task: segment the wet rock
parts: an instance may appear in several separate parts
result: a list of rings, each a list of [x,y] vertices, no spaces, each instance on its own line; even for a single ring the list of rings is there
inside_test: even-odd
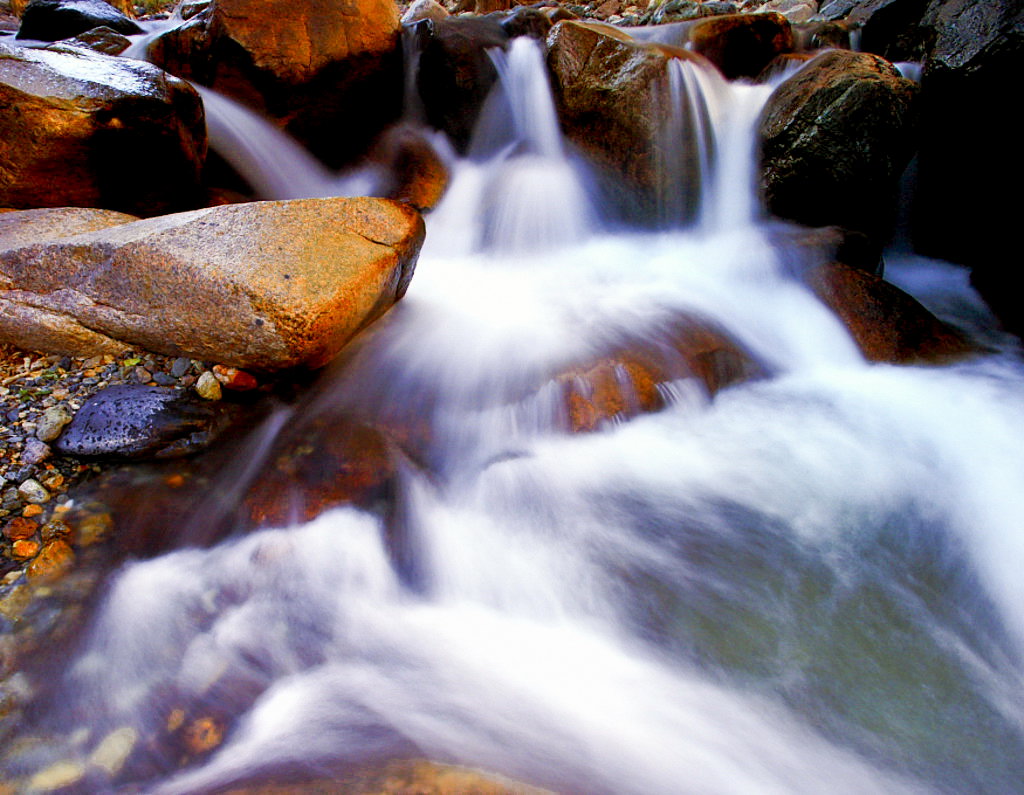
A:
[[[807,275],[807,282],[818,297],[832,309],[845,324],[866,358],[872,361],[900,364],[945,363],[972,353],[976,350],[958,331],[940,321],[912,297],[875,275],[838,263],[832,263],[814,269]]]
[[[206,85],[276,119],[323,160],[336,167],[364,152],[374,137],[400,114],[403,89],[399,37],[400,25],[395,4],[389,0],[352,0],[346,3],[324,3],[317,0],[214,0],[207,9],[159,37],[149,49],[152,61],[173,74]]]
[[[506,48],[509,37],[497,19],[469,17],[419,23],[415,34],[420,38],[421,54],[417,86],[430,124],[447,133],[460,150],[465,150],[484,101],[497,78],[497,71],[488,53],[491,48]]]
[[[415,0],[408,8],[401,18],[402,25],[411,25],[423,20],[428,20],[438,21],[446,18],[450,16],[448,10],[442,5],[435,0]]]
[[[131,40],[127,37],[108,27],[99,27],[82,33],[67,41],[68,45],[89,49],[99,53],[115,56],[124,52],[131,44]]]
[[[32,538],[39,528],[38,524],[30,519],[22,517],[16,517],[7,521],[4,525],[2,530],[4,537],[11,541],[15,541]]]
[[[12,542],[12,557],[23,560],[34,558],[38,553],[41,547],[40,542],[30,539],[20,539]]]
[[[114,776],[118,774],[131,754],[138,740],[138,734],[132,727],[122,727],[111,732],[98,744],[89,758],[89,764],[100,769],[110,776]]]
[[[913,152],[916,84],[901,77],[893,65],[874,55],[833,50],[820,56],[784,83],[771,96],[760,119],[761,167],[766,203],[771,213],[810,226],[836,225],[884,240],[891,226],[898,180]]]
[[[222,390],[219,382],[212,372],[206,371],[200,375],[195,386],[196,393],[202,398],[209,401],[219,401],[222,397]]]
[[[250,374],[237,368],[216,365],[212,368],[212,372],[218,382],[227,389],[234,391],[250,391],[257,388],[259,384],[256,378]]]
[[[141,61],[108,57],[76,48],[22,49],[0,42],[0,139],[6,143],[0,151],[0,206],[19,208],[54,207],[101,207],[144,216],[201,206],[200,177],[206,150],[206,133],[201,102],[192,87]],[[160,152],[160,156],[147,160],[144,180],[131,157],[140,152]]]
[[[247,492],[242,508],[253,526],[285,526],[297,521],[309,521],[329,509],[343,505],[371,508],[379,501],[385,501],[391,492],[396,471],[396,461],[389,442],[381,431],[343,417],[320,417],[299,434],[286,434],[279,440],[270,456],[272,466],[265,468]]]
[[[601,173],[606,201],[632,220],[658,220],[666,197],[683,195],[686,185],[699,185],[698,149],[681,141],[680,151],[690,158],[683,168],[683,179],[674,179],[661,165],[664,150],[660,137],[670,115],[668,65],[671,58],[689,59],[697,68],[713,69],[702,57],[681,49],[638,42],[616,28],[598,23],[568,21],[558,24],[550,33],[548,61],[556,105],[563,130],[569,139],[593,161]],[[694,203],[684,196],[680,201],[692,211]]]
[[[21,458],[22,462],[28,465],[33,465],[41,463],[51,456],[51,451],[50,446],[36,438],[30,437],[25,442],[25,446],[22,452]]]
[[[702,20],[694,25],[690,32],[690,47],[716,65],[727,78],[756,77],[778,55],[794,50],[794,37],[788,20],[779,13],[769,12],[765,13],[718,16]]]
[[[28,578],[32,581],[48,581],[61,578],[70,571],[74,564],[75,556],[73,550],[66,541],[59,539],[45,544],[37,556],[29,565],[26,571]]]
[[[385,199],[337,198],[252,203],[219,207],[140,221],[44,244],[0,251],[0,313],[0,337],[26,348],[80,354],[79,331],[124,347],[123,341],[169,355],[185,355],[247,369],[267,371],[299,366],[318,367],[330,360],[350,338],[405,294],[424,235],[423,219],[413,209]],[[53,283],[66,284],[65,290],[52,291]]]
[[[703,396],[711,397],[724,388],[759,376],[763,370],[752,357],[724,333],[711,324],[695,318],[678,318],[653,337],[644,339],[591,363],[575,367],[557,376],[554,380],[560,391],[568,430],[575,432],[595,431],[609,423],[660,410],[668,401],[667,383],[687,380],[696,385]]]
[[[434,208],[442,198],[448,185],[449,175],[446,165],[422,129],[406,124],[393,126],[376,144],[372,156],[373,160],[382,165],[393,178],[393,183],[385,190],[388,197],[406,203],[419,210],[424,211]]]
[[[43,486],[36,480],[29,478],[22,482],[18,487],[17,491],[19,496],[27,502],[38,504],[49,502],[51,496]]]
[[[502,28],[511,39],[520,36],[529,36],[541,40],[545,40],[553,24],[551,19],[540,9],[532,7],[521,6],[514,9],[501,23]]]
[[[63,429],[72,419],[72,413],[65,407],[60,405],[45,410],[42,416],[38,421],[36,431],[36,438],[43,442],[51,442],[59,436]]]
[[[83,458],[115,458],[122,459],[163,458],[191,454],[206,447],[230,422],[230,409],[170,389],[131,385],[116,385],[101,391],[84,404],[56,444],[55,449],[62,454]]]
[[[122,34],[131,35],[143,32],[139,25],[109,4],[100,0],[31,0],[23,13],[17,38],[50,41],[67,39],[95,28],[105,27]]]

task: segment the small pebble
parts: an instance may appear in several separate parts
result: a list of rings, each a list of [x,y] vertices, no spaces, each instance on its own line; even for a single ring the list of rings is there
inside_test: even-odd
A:
[[[220,383],[212,372],[207,371],[201,374],[195,386],[195,391],[203,398],[207,400],[220,400],[222,396],[222,392]]]
[[[20,517],[15,517],[7,522],[3,527],[3,535],[8,539],[12,541],[27,539],[32,537],[38,529],[38,524],[28,518]]]
[[[30,437],[26,439],[24,449],[21,455],[22,462],[29,465],[39,464],[49,458],[52,452],[48,444],[35,437]]]
[[[33,518],[42,515],[44,510],[40,504],[28,504],[22,512],[22,516],[28,518]]]
[[[190,368],[192,363],[191,359],[183,357],[175,359],[171,367],[171,374],[176,378],[180,378],[186,374]]]
[[[139,366],[134,369],[134,377],[137,382],[141,384],[148,384],[153,378],[151,372],[143,367]]]
[[[29,478],[20,484],[17,491],[22,498],[28,502],[37,504],[47,502],[51,496],[47,490],[36,480]]]
[[[12,543],[12,554],[15,558],[24,560],[35,557],[38,553],[40,549],[40,542],[30,539],[20,539]]]

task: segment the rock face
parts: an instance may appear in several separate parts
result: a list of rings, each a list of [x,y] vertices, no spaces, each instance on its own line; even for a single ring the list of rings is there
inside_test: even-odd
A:
[[[215,0],[208,8],[152,42],[150,60],[171,73],[211,87],[273,117],[329,165],[339,165],[361,154],[375,135],[400,114],[402,93],[400,27],[395,4],[389,0]]]
[[[497,71],[487,51],[493,48],[505,48],[510,37],[498,21],[492,18],[453,18],[419,23],[415,30],[421,50],[417,87],[423,102],[427,120],[433,126],[447,133],[460,150],[465,150],[485,99],[497,78]]]
[[[71,38],[94,28],[107,27],[119,33],[129,35],[141,33],[143,28],[111,5],[101,0],[32,0],[24,10],[17,38],[53,41]]]
[[[0,253],[0,338],[25,348],[73,353],[123,347],[126,342],[154,351],[215,361],[248,369],[268,371],[300,366],[318,367],[330,360],[353,335],[388,309],[407,289],[424,235],[423,221],[414,210],[387,199],[314,199],[231,205],[134,222],[42,243],[16,246]]]
[[[762,180],[768,209],[774,214],[810,226],[836,225],[884,239],[891,225],[898,181],[913,151],[916,84],[901,77],[893,65],[874,55],[832,50],[819,57],[779,87],[768,101],[760,122]]]
[[[663,153],[661,134],[669,117],[668,82],[669,61],[674,58],[693,59],[699,67],[706,61],[684,50],[638,42],[613,27],[597,23],[570,21],[558,23],[550,34],[548,60],[557,110],[564,133],[603,173],[607,201],[626,216],[638,220],[658,219],[667,193],[693,181],[692,177],[665,184],[668,175],[661,168]],[[696,157],[696,147],[687,149]]]
[[[61,208],[30,210],[0,214],[0,250],[47,242],[69,236],[103,229],[139,220],[136,216],[111,211],[88,208],[65,207]]]
[[[690,31],[690,43],[694,51],[704,56],[717,66],[727,78],[756,77],[778,55],[790,52],[794,49],[794,37],[788,20],[779,12],[740,14],[707,18],[696,23]]]
[[[900,364],[944,363],[971,353],[975,350],[959,333],[939,320],[912,297],[879,277],[861,270],[838,263],[831,263],[812,270],[807,277],[808,284],[821,300],[829,306],[845,324],[866,358],[872,361]]]
[[[142,215],[152,215],[201,206],[200,176],[206,152],[206,134],[201,100],[190,86],[145,63],[69,49],[27,50],[0,43],[0,206],[19,208],[72,206],[101,207]],[[147,159],[143,170],[135,159],[145,153],[160,153]]]

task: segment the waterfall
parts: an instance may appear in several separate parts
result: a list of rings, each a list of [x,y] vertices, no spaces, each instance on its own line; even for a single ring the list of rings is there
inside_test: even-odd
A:
[[[696,227],[607,232],[595,224],[587,170],[560,138],[537,45],[518,39],[497,61],[501,77],[465,159],[451,158],[452,184],[442,204],[427,217],[428,237],[409,293],[278,427],[352,417],[390,434],[398,461],[386,511],[336,508],[307,523],[263,528],[208,549],[187,548],[125,565],[113,578],[46,721],[67,737],[59,753],[84,760],[110,731],[129,726],[145,739],[107,789],[187,795],[278,777],[323,777],[362,763],[417,756],[480,768],[567,793],[1021,792],[1024,779],[1024,536],[1019,527],[1024,510],[1024,371],[1013,352],[992,353],[943,368],[867,364],[843,326],[791,273],[804,256],[760,221],[752,180],[753,122],[769,88],[719,85],[685,62],[675,67],[673,121],[700,145],[701,220]],[[590,433],[566,433],[562,378],[626,350],[664,367],[660,412],[612,416]],[[666,344],[684,319],[726,333],[762,375],[712,393]],[[181,750],[165,739],[177,714],[220,725],[224,743],[181,768]],[[961,279],[928,280],[928,301],[985,325],[984,312]],[[251,160],[263,169],[286,148],[279,138]]]

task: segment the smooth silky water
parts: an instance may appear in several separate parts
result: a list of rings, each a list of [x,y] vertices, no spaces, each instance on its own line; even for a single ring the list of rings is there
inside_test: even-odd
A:
[[[429,427],[425,455],[404,462],[391,520],[351,508],[335,509],[304,525],[263,529],[204,550],[188,548],[122,567],[93,620],[86,645],[67,673],[65,729],[91,724],[84,751],[117,726],[156,732],[174,703],[231,716],[223,746],[183,771],[159,755],[128,768],[147,792],[195,793],[284,771],[314,775],[373,760],[413,756],[477,767],[558,791],[579,793],[1024,792],[1024,578],[1024,375],[1012,348],[940,368],[867,364],[841,324],[793,275],[811,256],[758,217],[753,184],[753,123],[769,89],[731,85],[703,72],[676,75],[678,119],[700,119],[683,137],[702,142],[698,212],[655,231],[608,231],[585,167],[560,137],[537,47],[519,39],[499,61],[501,78],[467,158],[447,153],[453,181],[442,205],[427,217],[428,235],[409,293],[281,425],[307,423],[323,412],[346,412],[388,428]],[[550,375],[631,343],[654,345],[679,316],[700,317],[723,329],[751,353],[766,375],[709,396],[685,371],[662,388],[669,405],[662,412],[607,423],[595,433],[570,435]],[[906,258],[899,279],[967,328],[984,329],[987,313],[952,270]]]

